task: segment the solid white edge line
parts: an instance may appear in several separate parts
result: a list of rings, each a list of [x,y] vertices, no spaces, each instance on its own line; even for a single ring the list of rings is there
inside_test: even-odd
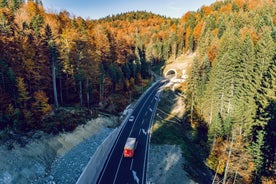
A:
[[[131,171],[132,169],[134,159],[132,159],[130,169]]]
[[[138,117],[139,117],[141,112],[145,105],[147,101],[154,91],[146,98],[146,99],[143,104],[136,117],[133,124],[132,123],[132,128],[128,136],[128,138],[131,134],[133,130],[134,126],[135,125],[137,121],[136,122],[137,118]],[[123,156],[123,153],[122,155],[116,171],[115,177],[113,183],[114,184],[116,182],[118,174],[118,170],[119,171]]]
[[[147,140],[146,144],[148,144],[146,147],[145,151],[145,155],[147,155],[146,157],[144,158],[144,163],[143,162],[144,166],[143,164],[144,169],[143,169],[144,171],[142,177],[142,184],[144,184],[144,179],[145,175],[144,173],[148,171],[145,171],[146,164],[147,164],[149,163],[145,163],[146,159],[145,159],[146,158],[148,158],[148,154],[148,150],[150,146],[150,144],[149,140],[151,136],[151,130],[149,135],[148,133],[147,136]],[[149,129],[152,129],[153,122],[153,118],[154,118],[153,114],[155,115],[156,110],[157,108],[158,102],[156,102],[153,110],[152,113],[150,124]]]
[[[117,179],[118,172],[122,161],[123,155],[122,153],[119,164],[117,168],[117,170],[115,174],[115,178],[113,182],[113,184],[115,184]]]

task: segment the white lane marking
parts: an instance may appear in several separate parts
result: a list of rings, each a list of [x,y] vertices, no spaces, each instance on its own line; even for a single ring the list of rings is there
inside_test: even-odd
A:
[[[139,136],[141,132],[141,128],[139,131]]]
[[[152,113],[152,109],[150,108],[149,109]]]
[[[145,151],[145,155],[143,163],[143,171],[142,180],[142,184],[144,184],[145,177],[146,167],[148,163],[146,163],[146,158],[148,158],[148,150],[150,146],[149,139],[150,141],[151,134],[150,132],[147,136]],[[152,112],[150,119],[149,127],[148,131],[150,131],[151,133],[153,121],[154,116]],[[155,113],[157,108],[158,103],[155,103],[154,108],[153,106]]]
[[[145,135],[147,135],[147,133],[143,128],[142,130]]]
[[[132,170],[133,163],[134,159],[132,159],[130,167],[130,170]]]
[[[145,120],[143,118],[142,125],[143,125]]]
[[[123,155],[122,153],[119,164],[117,168],[116,175],[115,173],[115,178],[113,182],[113,184],[117,182],[116,181],[118,173],[121,163],[123,156]]]
[[[113,184],[116,182],[118,174],[121,164],[123,156],[123,153],[120,160],[120,161],[118,165],[114,180]],[[144,101],[141,110],[140,108],[136,117],[139,117],[141,112],[142,112],[143,109],[146,104],[147,99],[146,101],[145,99],[145,103]],[[139,122],[138,121],[134,121],[130,132],[128,136],[128,137],[132,134],[134,126],[137,125],[135,124]],[[148,99],[151,95],[153,92],[146,98]],[[113,154],[114,149],[112,152]]]
[[[137,183],[139,184],[139,179],[137,175],[136,171],[133,170],[132,172],[134,179],[136,182]]]
[[[143,184],[145,179],[144,180],[145,176],[145,174],[146,170],[145,172],[146,168],[146,160],[148,151],[149,143],[149,137],[151,136],[147,135],[146,142],[145,152],[144,155],[145,155],[143,159],[144,159],[143,162],[143,169],[142,180],[142,184]]]
[[[113,184],[116,182],[118,174],[119,168],[120,168],[123,156],[123,153],[120,160],[120,161],[118,165],[114,180]],[[137,118],[139,116],[142,111],[142,110],[146,104],[145,102],[148,100],[144,100],[146,101],[143,103],[142,107],[138,112]],[[137,121],[134,121],[134,122],[132,126],[131,130],[128,137],[130,136]],[[144,178],[145,172],[143,172],[142,180],[142,184],[144,183]],[[148,97],[146,99],[148,99],[154,92],[153,90]],[[146,149],[145,153],[147,153],[148,146],[146,146]],[[138,180],[138,184],[139,183],[139,179],[136,174],[136,171],[135,174]],[[144,160],[144,171],[145,169],[145,158]],[[121,131],[119,136],[121,136],[121,135],[123,131]],[[147,136],[147,142],[148,144],[148,140],[149,136]],[[138,103],[137,103],[134,108],[135,109],[138,104]],[[151,116],[151,122],[153,117],[154,116]],[[126,125],[126,123],[124,123],[124,128]],[[113,152],[115,148],[113,148],[112,152],[113,154]],[[109,163],[110,158],[109,156],[108,163]],[[152,113],[152,109],[150,107],[150,109]],[[117,139],[116,145],[117,143],[119,139]],[[104,171],[106,170],[106,166],[104,170]],[[103,174],[101,177],[102,179]],[[140,104],[141,102],[139,101]],[[152,122],[151,123],[152,125]]]
[[[116,140],[114,144],[117,145],[118,141],[119,141],[119,137],[120,137],[124,129],[125,128],[128,121],[124,120],[123,127],[122,125],[121,130],[118,130],[119,132],[117,136]],[[109,154],[105,167],[104,165],[103,173],[105,173],[107,166],[110,160],[111,156],[109,156],[112,155],[115,149],[115,145],[111,150],[110,154],[111,153],[110,155]],[[103,176],[103,174],[102,174],[99,181],[101,181]]]

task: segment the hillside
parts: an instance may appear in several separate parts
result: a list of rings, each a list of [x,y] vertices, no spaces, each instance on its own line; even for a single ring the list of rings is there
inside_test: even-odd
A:
[[[186,111],[180,118],[182,128],[186,126],[192,128],[194,138],[204,148],[205,162],[215,175],[214,182],[233,183],[273,183],[275,172],[276,96],[276,0],[233,0],[217,1],[209,6],[204,6],[195,12],[191,11],[179,19],[173,19],[146,12],[133,12],[123,13],[98,20],[88,20],[70,15],[67,11],[56,13],[47,13],[40,1],[22,1],[12,0],[0,2],[0,132],[26,132],[49,129],[56,132],[75,129],[78,117],[75,113],[70,114],[74,117],[68,124],[62,122],[63,116],[55,113],[64,107],[87,108],[86,111],[96,115],[98,110],[105,110],[117,114],[128,104],[140,95],[144,88],[152,82],[152,69],[159,74],[166,66],[175,64],[182,65],[182,56],[195,55],[188,79],[175,91],[185,97],[183,101]],[[55,114],[58,116],[56,121],[47,124],[49,117]],[[159,138],[166,137],[162,134]],[[172,143],[179,142],[175,139]]]
[[[199,130],[207,128],[207,143],[209,147],[209,154],[206,160],[207,165],[216,174],[215,182],[223,181],[223,183],[273,183],[275,176],[275,150],[276,116],[275,112],[276,96],[276,29],[276,1],[250,1],[234,0],[230,1],[217,2],[209,7],[202,7],[199,11],[187,13],[182,19],[188,21],[188,29],[193,33],[188,40],[197,53],[189,78],[184,88],[184,93],[187,97],[188,117],[192,126]]]
[[[151,64],[165,59],[162,54],[156,52],[156,44],[163,46],[164,41],[157,43],[155,39],[163,39],[173,32],[167,28],[176,26],[176,21],[171,19],[145,12],[131,12],[100,20],[85,20],[80,17],[75,17],[64,11],[57,14],[46,13],[42,5],[31,1],[14,5],[15,1],[0,4],[0,64],[1,68],[0,99],[1,104],[0,115],[0,129],[11,128],[15,130],[29,131],[33,129],[40,129],[44,127],[42,120],[50,114],[52,110],[60,107],[75,106],[93,109],[105,109],[112,113],[117,113],[123,110],[126,105],[139,96],[142,90],[149,84],[151,79],[150,68]],[[166,42],[166,53],[169,58],[172,42]],[[161,28],[164,35],[163,38],[156,34]]]

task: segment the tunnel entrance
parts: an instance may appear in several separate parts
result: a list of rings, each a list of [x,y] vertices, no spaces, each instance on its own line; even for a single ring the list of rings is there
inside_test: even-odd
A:
[[[176,70],[172,69],[170,70],[168,70],[165,75],[165,77],[171,79],[172,78],[176,78],[177,74]]]

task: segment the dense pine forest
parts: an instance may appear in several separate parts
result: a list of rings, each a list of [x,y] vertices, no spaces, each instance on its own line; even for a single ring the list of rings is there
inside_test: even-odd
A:
[[[204,141],[204,146],[208,145],[210,151],[205,162],[214,173],[216,182],[231,183],[273,183],[275,177],[276,127],[276,0],[234,0],[218,1],[209,6],[204,6],[194,12],[188,12],[179,19],[174,19],[142,11],[124,13],[97,20],[88,20],[72,15],[66,11],[55,13],[46,12],[41,1],[0,0],[0,130],[10,129],[23,131],[43,128],[47,126],[43,120],[56,108],[70,106],[86,107],[92,109],[102,105],[116,103],[122,109],[115,109],[118,113],[139,93],[139,89],[151,81],[151,67],[164,64],[168,59],[173,60],[182,54],[197,53],[188,81],[180,88],[187,98],[189,121],[194,128],[207,137]]]
[[[188,44],[194,45],[190,49],[196,49],[197,53],[186,90],[188,97],[190,118],[192,125],[201,129],[208,126],[208,141],[210,148],[210,154],[206,161],[207,165],[218,175],[223,183],[268,183],[275,183],[276,123],[276,10],[276,1],[251,1],[235,0],[215,3],[209,7],[203,7],[198,11],[183,16],[184,22],[188,22],[186,34],[191,29],[189,40],[194,40]]]

